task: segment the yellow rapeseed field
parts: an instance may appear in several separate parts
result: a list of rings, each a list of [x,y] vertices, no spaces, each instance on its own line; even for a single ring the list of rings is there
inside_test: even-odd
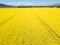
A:
[[[0,45],[60,45],[60,8],[0,8]]]

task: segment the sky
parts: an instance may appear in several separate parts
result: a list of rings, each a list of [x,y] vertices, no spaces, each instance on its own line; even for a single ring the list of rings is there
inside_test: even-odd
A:
[[[9,5],[13,5],[15,6],[22,5],[26,5],[24,6],[29,5],[50,5],[56,3],[60,3],[60,0],[0,0],[0,4],[1,3]]]

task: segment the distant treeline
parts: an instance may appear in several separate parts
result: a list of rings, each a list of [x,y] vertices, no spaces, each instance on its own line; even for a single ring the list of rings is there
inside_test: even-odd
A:
[[[47,8],[45,7],[52,8],[60,8],[60,6],[0,6],[0,8]]]
[[[18,6],[18,8],[38,8],[36,7],[41,8],[43,7],[44,9],[45,7],[52,8],[60,8],[60,6]]]
[[[4,4],[0,4],[0,8],[46,8],[44,7],[53,8],[60,8],[60,5],[56,5],[48,6],[13,6]]]
[[[3,5],[5,6],[0,6],[0,8],[47,8],[45,7],[50,8],[60,8],[60,6],[9,6],[5,5],[7,6]]]

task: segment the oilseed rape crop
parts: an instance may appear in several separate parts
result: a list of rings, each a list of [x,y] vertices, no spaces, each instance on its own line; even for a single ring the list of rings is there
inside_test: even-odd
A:
[[[60,45],[60,9],[58,8],[0,8],[0,45]]]

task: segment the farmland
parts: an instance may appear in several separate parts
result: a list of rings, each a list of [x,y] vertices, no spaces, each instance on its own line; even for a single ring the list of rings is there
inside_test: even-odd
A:
[[[0,8],[0,45],[60,45],[60,8]]]

